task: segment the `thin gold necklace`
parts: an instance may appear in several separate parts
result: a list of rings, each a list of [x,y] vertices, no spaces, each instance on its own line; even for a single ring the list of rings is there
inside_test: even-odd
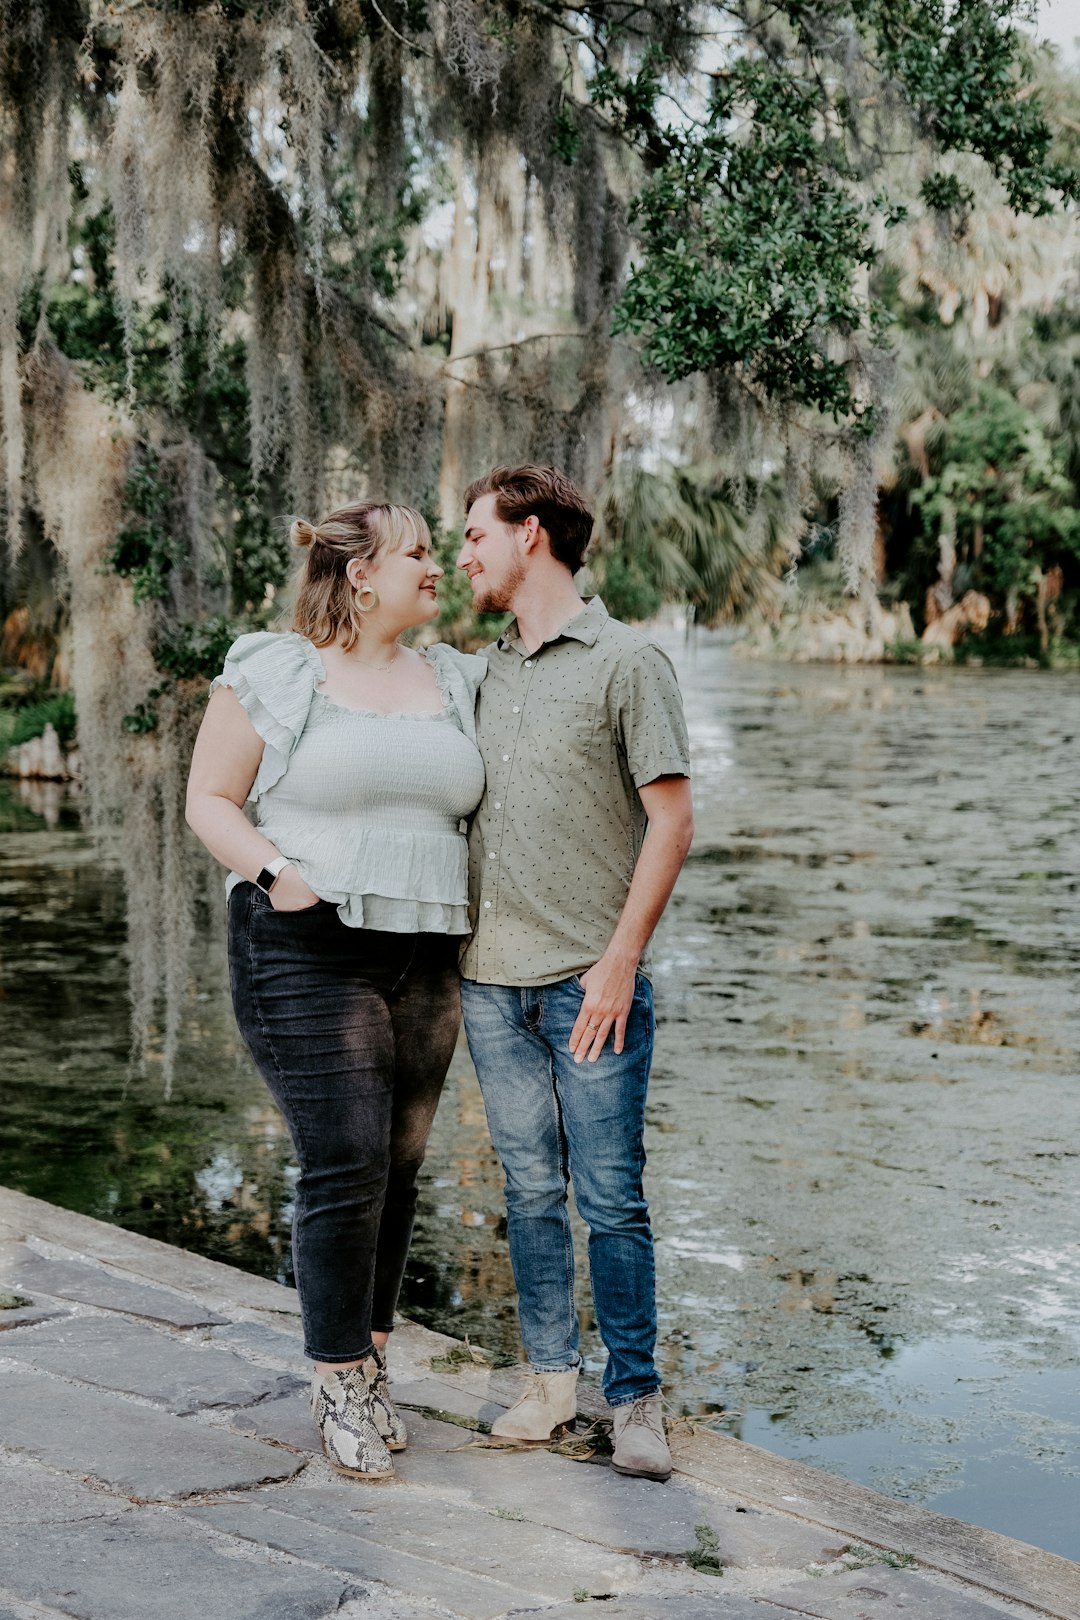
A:
[[[395,649],[390,661],[384,665],[375,665],[356,658],[353,661],[361,667],[366,668],[374,672],[388,672],[393,665],[401,649],[399,644]]]

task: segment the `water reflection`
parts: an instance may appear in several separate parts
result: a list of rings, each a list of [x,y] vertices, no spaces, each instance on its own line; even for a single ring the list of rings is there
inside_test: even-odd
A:
[[[673,1401],[757,1442],[1079,1556],[1074,1513],[1080,1353],[1080,1230],[1075,1195],[1080,1116],[1077,970],[1080,684],[1036,673],[781,669],[741,663],[709,644],[673,650],[682,668],[697,762],[697,843],[661,932],[655,983],[661,1035],[647,1121],[665,1375]],[[120,897],[77,831],[77,812],[61,800],[52,831],[12,793],[0,805],[0,1033],[6,1058],[0,1100],[0,1181],[278,1278],[287,1278],[294,1173],[283,1128],[237,1042],[225,997],[220,935],[208,932],[171,1102],[163,1103],[160,1077],[129,1068]],[[518,1349],[499,1175],[465,1048],[454,1062],[427,1164],[404,1306],[416,1317],[502,1351]],[[583,1290],[580,1313],[591,1367],[603,1358]]]

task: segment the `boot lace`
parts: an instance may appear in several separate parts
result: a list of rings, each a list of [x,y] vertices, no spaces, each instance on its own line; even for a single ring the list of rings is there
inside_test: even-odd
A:
[[[633,1403],[626,1420],[627,1425],[636,1424],[645,1427],[661,1439],[665,1439],[665,1435],[662,1411],[658,1403],[653,1405],[651,1397],[647,1397]]]

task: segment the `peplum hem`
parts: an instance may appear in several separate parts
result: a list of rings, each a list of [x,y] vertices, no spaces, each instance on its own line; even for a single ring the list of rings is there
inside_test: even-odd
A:
[[[322,893],[319,897],[336,906],[339,918],[346,927],[396,933],[431,933],[463,936],[472,932],[467,905],[457,903],[397,898],[371,893],[341,895],[334,893]],[[231,871],[226,881],[226,899],[238,884],[247,881],[239,874]]]
[[[335,906],[344,925],[394,932],[425,932],[459,934],[470,933],[467,902],[467,846],[460,833],[368,827],[356,830],[346,862],[339,855],[325,864],[309,849],[307,856],[292,855],[287,829],[276,830],[272,818],[265,819],[259,827],[288,858],[315,893]],[[232,872],[227,882],[227,894],[242,878]]]
[[[337,907],[338,915],[345,926],[397,933],[430,933],[450,935],[465,935],[471,932],[467,906],[423,901],[408,901],[371,894],[350,896]]]

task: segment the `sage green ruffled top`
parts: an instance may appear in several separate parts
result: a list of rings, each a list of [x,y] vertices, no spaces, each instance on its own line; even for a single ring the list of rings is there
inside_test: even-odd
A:
[[[232,688],[266,746],[249,798],[256,826],[294,864],[317,895],[335,904],[346,926],[394,932],[468,933],[466,820],[476,808],[484,789],[484,767],[476,742],[474,712],[477,690],[487,670],[485,660],[440,643],[426,650],[443,702],[439,712],[382,714],[337,706],[319,691],[327,676],[317,649],[299,634],[255,633],[241,636],[228,651],[223,671],[212,684]],[[235,871],[227,878],[227,893],[242,879]]]

